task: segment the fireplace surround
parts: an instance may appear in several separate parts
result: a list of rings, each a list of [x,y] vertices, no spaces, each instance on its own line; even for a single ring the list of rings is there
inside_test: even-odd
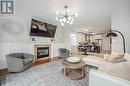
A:
[[[37,61],[42,60],[51,59],[51,45],[49,44],[36,44],[34,45],[34,49],[35,61]]]

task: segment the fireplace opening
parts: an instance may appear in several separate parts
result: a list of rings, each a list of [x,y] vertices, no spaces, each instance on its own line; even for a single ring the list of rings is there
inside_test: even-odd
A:
[[[37,59],[44,58],[45,57],[49,57],[49,47],[37,47]]]

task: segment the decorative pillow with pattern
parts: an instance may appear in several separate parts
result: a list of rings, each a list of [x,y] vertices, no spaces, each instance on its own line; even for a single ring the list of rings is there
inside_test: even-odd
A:
[[[126,60],[123,56],[123,54],[116,55],[114,54],[112,55],[104,55],[104,60],[112,63],[116,63],[125,62]]]

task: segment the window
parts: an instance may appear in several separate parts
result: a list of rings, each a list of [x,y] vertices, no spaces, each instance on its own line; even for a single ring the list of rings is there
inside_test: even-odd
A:
[[[71,34],[71,45],[77,45],[77,35],[72,33]]]

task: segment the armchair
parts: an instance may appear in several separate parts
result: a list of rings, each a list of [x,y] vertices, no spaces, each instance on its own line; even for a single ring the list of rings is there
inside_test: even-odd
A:
[[[6,55],[7,64],[8,70],[8,72],[20,72],[25,70],[31,67],[33,62],[34,56],[30,54],[24,53],[14,53]]]
[[[60,48],[59,50],[60,58],[63,58],[71,56],[70,55],[70,50],[64,48]]]

